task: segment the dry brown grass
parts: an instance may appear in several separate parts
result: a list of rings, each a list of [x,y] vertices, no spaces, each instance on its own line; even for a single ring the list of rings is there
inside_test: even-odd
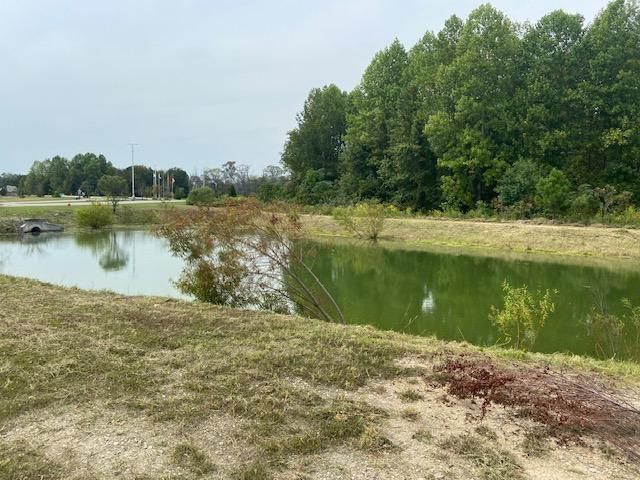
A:
[[[445,220],[425,218],[386,218],[384,231],[381,235],[381,240],[397,242],[412,246],[443,246],[494,249],[503,251],[617,258],[640,260],[640,230],[621,228],[611,228],[588,226],[540,225],[518,222],[490,222]],[[330,216],[304,216],[304,223],[315,236],[350,236]]]
[[[430,387],[419,380],[431,372],[436,359],[473,348],[360,327],[339,326],[310,320],[150,297],[134,297],[61,288],[25,279],[0,277],[0,479],[161,478],[390,478],[517,478],[522,475],[552,478],[584,478],[571,471],[588,471],[591,478],[633,478],[638,474],[617,455],[572,445],[560,450],[553,442],[544,460],[564,467],[550,470],[522,451],[527,433],[537,427],[533,421],[522,427],[515,411],[490,412],[483,421],[496,436],[479,435],[480,406],[446,397],[444,387]]]

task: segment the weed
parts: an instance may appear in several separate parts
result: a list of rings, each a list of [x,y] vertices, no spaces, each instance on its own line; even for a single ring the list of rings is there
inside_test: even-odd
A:
[[[401,417],[409,421],[417,421],[420,417],[420,413],[414,408],[409,407],[409,408],[404,409],[401,413]]]
[[[215,471],[216,467],[205,454],[192,444],[188,443],[183,443],[176,446],[174,450],[173,457],[174,462],[180,466],[190,471],[199,475],[203,475]]]
[[[384,228],[385,216],[385,206],[377,202],[372,201],[359,203],[354,206],[340,207],[336,207],[333,211],[333,216],[337,223],[345,229],[357,237],[373,241],[377,241]]]
[[[433,435],[429,431],[422,429],[421,429],[417,431],[412,435],[412,438],[423,443],[430,443],[433,439]]]
[[[113,215],[111,210],[105,205],[99,203],[95,203],[90,206],[77,208],[76,212],[76,220],[79,226],[84,227],[89,227],[93,229],[97,229],[113,224]]]
[[[492,480],[523,479],[522,468],[511,454],[503,450],[491,448],[487,446],[477,437],[469,435],[458,435],[450,437],[439,444],[440,447],[466,459],[478,468],[483,479],[488,480]]]
[[[530,429],[525,433],[525,437],[521,445],[522,450],[529,456],[536,457],[543,456],[550,451],[549,438],[548,439],[549,434],[546,428],[542,427],[535,427]]]
[[[498,437],[496,433],[491,429],[485,425],[480,425],[475,428],[475,432],[482,437],[492,441],[496,441]]]
[[[246,465],[239,470],[232,476],[236,480],[271,480],[273,477],[271,470],[265,462],[259,460]]]
[[[424,397],[417,391],[413,389],[408,388],[403,390],[398,393],[399,398],[404,402],[415,402],[423,399]]]
[[[367,426],[360,435],[357,444],[360,449],[371,451],[377,451],[392,448],[393,446],[392,442],[387,438],[381,434],[379,430],[373,426]]]
[[[0,443],[0,478],[4,479],[21,480],[52,480],[62,478],[62,469],[60,466],[46,458],[39,452],[30,448],[23,442],[15,442],[13,443]]]

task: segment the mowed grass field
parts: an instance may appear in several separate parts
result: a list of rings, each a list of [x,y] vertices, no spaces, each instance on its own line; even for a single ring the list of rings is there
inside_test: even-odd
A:
[[[637,396],[639,365],[614,361],[604,362],[561,355],[548,356],[489,349],[381,331],[368,327],[334,325],[308,319],[150,297],[134,297],[64,288],[20,278],[0,275],[0,479],[196,478],[279,479],[433,479],[452,478],[505,479],[638,479],[638,470],[623,454],[601,440],[586,434],[580,442],[558,440],[517,408],[491,406],[483,417],[482,403],[460,399],[450,393],[433,369],[449,358],[487,359],[514,369],[541,368],[588,376],[593,385],[604,382],[615,396],[618,391]]]
[[[586,256],[602,258],[616,258],[640,261],[640,229],[588,226],[542,225],[520,222],[485,222],[466,220],[447,220],[424,217],[422,218],[387,218],[381,237],[382,242],[402,244],[409,248],[432,246],[460,247],[522,253],[535,253],[570,256]],[[330,216],[309,215],[304,217],[304,223],[313,236],[349,236]]]

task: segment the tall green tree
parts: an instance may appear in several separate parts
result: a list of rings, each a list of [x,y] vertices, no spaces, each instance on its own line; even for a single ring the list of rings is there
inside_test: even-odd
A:
[[[452,208],[469,209],[479,200],[488,201],[494,196],[494,187],[505,170],[516,158],[514,146],[514,132],[515,122],[512,106],[513,97],[520,80],[517,68],[517,57],[520,45],[515,26],[506,16],[489,5],[483,5],[471,13],[463,27],[456,45],[456,55],[451,64],[443,67],[438,81],[442,97],[450,97],[437,112],[430,116],[425,129],[429,141],[438,158],[438,163],[442,170],[441,185],[445,205]]]
[[[585,75],[582,44],[584,34],[583,19],[580,15],[571,15],[561,11],[554,11],[540,19],[533,27],[528,28],[522,41],[522,53],[519,68],[523,75],[523,81],[516,96],[516,114],[518,118],[518,137],[522,143],[519,147],[519,156],[534,160],[537,164],[563,169],[567,169],[570,159],[582,156],[582,146],[577,134],[581,110],[577,90]]]
[[[394,182],[390,178],[396,168],[389,156],[389,151],[392,141],[392,132],[399,103],[406,78],[404,74],[408,61],[408,55],[401,43],[396,39],[390,46],[377,53],[365,72],[359,86],[350,94],[351,104],[347,118],[348,127],[344,137],[345,147],[341,157],[341,185],[343,192],[348,199],[377,198],[390,201],[394,194]]]
[[[630,0],[614,0],[597,17],[585,35],[584,45],[587,67],[587,74],[579,89],[584,115],[583,122],[580,126],[581,138],[585,151],[584,157],[576,168],[580,183],[602,184],[607,183],[620,185],[620,189],[634,192],[637,198],[640,193],[640,99],[640,12],[637,2]]]
[[[321,182],[333,182],[337,179],[338,159],[343,143],[343,137],[346,127],[346,115],[348,95],[333,84],[324,87],[314,89],[310,92],[302,111],[296,116],[297,126],[287,134],[287,138],[282,155],[282,162],[291,173],[292,186],[296,191],[305,180],[309,171],[318,172],[313,176],[319,176]]]

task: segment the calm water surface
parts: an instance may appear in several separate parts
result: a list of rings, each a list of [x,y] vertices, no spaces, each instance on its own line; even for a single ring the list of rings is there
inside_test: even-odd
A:
[[[627,298],[640,305],[640,269],[621,269],[587,266],[565,265],[547,262],[500,259],[464,254],[395,250],[366,245],[313,243],[308,245],[315,253],[308,261],[342,307],[347,321],[417,334],[433,334],[442,339],[465,340],[480,345],[493,345],[500,339],[488,318],[491,305],[501,306],[502,294],[501,285],[505,279],[513,285],[527,284],[531,289],[558,289],[556,312],[550,317],[537,342],[536,349],[542,352],[567,352],[594,355],[601,340],[590,337],[585,322],[596,297],[602,299],[611,313],[622,314],[621,298]],[[90,289],[105,289],[127,294],[161,295],[188,298],[177,290],[172,281],[179,277],[183,261],[170,255],[166,242],[144,231],[115,231],[96,233],[29,236],[0,238],[0,272],[13,275],[26,276],[53,283]]]

